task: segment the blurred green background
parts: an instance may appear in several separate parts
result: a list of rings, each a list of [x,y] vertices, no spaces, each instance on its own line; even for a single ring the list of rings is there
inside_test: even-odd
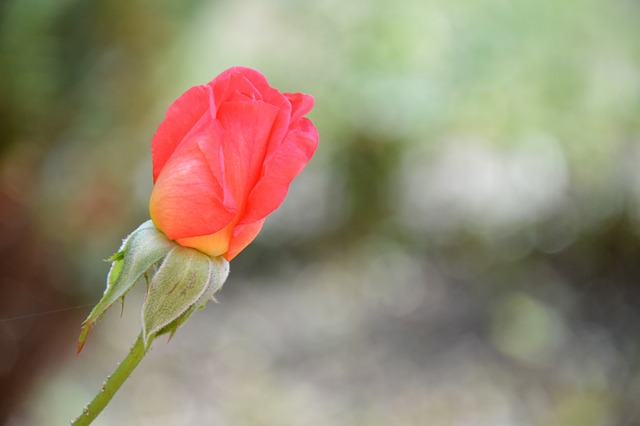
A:
[[[143,284],[128,296],[121,319],[116,306],[93,331],[81,356],[74,355],[79,325],[103,292],[108,259],[125,235],[148,217],[147,204],[151,188],[150,140],[168,105],[188,87],[206,82],[231,65],[257,67],[279,90],[311,92],[317,101],[311,116],[321,134],[320,148],[255,242],[233,261],[231,276],[213,304],[183,327],[169,344],[160,340],[95,425],[514,425],[567,426],[640,424],[640,43],[640,3],[627,0],[336,1],[76,0],[4,0],[0,6],[0,421],[12,426],[66,424],[95,393],[137,336]]]

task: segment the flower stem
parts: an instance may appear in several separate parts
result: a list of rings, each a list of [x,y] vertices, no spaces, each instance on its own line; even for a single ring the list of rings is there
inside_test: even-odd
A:
[[[88,405],[83,410],[82,414],[75,419],[71,424],[73,426],[81,426],[88,425],[99,415],[109,402],[117,391],[144,357],[150,348],[154,336],[150,336],[146,348],[141,334],[138,338],[128,354],[120,364],[112,375],[108,378],[100,391]]]

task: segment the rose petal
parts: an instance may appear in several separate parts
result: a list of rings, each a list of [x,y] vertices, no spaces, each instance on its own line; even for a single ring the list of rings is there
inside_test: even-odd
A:
[[[260,220],[249,224],[241,225],[237,225],[234,229],[234,234],[230,242],[227,254],[224,256],[229,262],[248,245],[254,240],[260,231],[266,219],[262,219]]]
[[[193,140],[176,150],[159,175],[151,195],[150,204],[151,217],[155,225],[167,235],[172,240],[215,233],[226,226],[234,218],[235,210],[225,200],[225,191],[212,172],[205,155],[201,149],[197,140]]]
[[[305,115],[310,112],[314,105],[315,101],[313,96],[307,94],[301,93],[285,93],[284,95],[290,102],[292,106],[291,123],[295,123],[299,120]]]
[[[269,161],[274,152],[280,145],[288,131],[291,120],[292,104],[288,98],[276,89],[271,87],[264,76],[259,72],[249,68],[235,67],[226,71],[209,83],[213,90],[217,104],[221,106],[223,102],[254,101],[261,100],[278,108],[278,114],[273,125],[270,139],[265,156],[265,161]]]
[[[198,145],[203,154],[208,165],[219,186],[218,194],[221,194],[222,204],[230,211],[236,211],[236,203],[232,192],[226,183],[225,176],[225,168],[223,147],[221,143],[222,139],[222,132],[220,122],[216,119],[202,136],[198,139]]]
[[[288,134],[285,140],[269,162],[264,165],[261,177],[249,195],[244,214],[240,220],[240,224],[250,223],[266,216],[275,210],[282,202],[294,177],[298,175],[313,155],[318,143],[318,132],[311,122],[306,118],[299,121],[299,126]]]
[[[168,159],[178,146],[190,132],[198,131],[199,123],[203,118],[207,119],[211,117],[211,114],[215,114],[215,109],[213,112],[209,109],[216,106],[209,103],[213,93],[210,87],[203,85],[193,87],[178,98],[168,109],[165,118],[158,128],[152,140],[153,177],[155,182]]]
[[[198,250],[211,256],[219,256],[227,253],[233,232],[233,223],[230,223],[229,225],[213,234],[187,238],[180,238],[176,240],[177,243],[185,247],[190,247]]]
[[[278,111],[277,107],[261,102],[227,102],[220,106],[218,114],[222,137],[222,148],[224,156],[225,178],[226,183],[233,192],[238,209],[242,211],[246,198],[258,179],[269,141],[271,130]]]
[[[276,89],[270,86],[263,74],[253,69],[242,67],[234,67],[227,70],[211,81],[208,85],[213,88],[217,106],[226,101],[233,100],[228,98],[235,92],[247,95],[247,98],[253,100],[261,100],[267,103],[278,106],[284,105],[286,101],[286,97]]]

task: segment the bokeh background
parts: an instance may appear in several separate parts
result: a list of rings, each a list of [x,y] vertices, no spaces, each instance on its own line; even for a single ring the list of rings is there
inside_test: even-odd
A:
[[[95,425],[474,425],[571,426],[640,424],[640,3],[629,0],[431,0],[275,1],[139,0],[4,0],[0,8],[0,425],[65,425],[95,393],[137,336],[143,284],[130,293],[122,312],[115,306],[92,332],[82,355],[75,357],[75,342],[81,322],[102,294],[109,258],[125,235],[148,217],[147,202],[152,187],[149,142],[169,103],[189,87],[206,82],[231,65],[257,67],[280,90],[313,93],[317,105],[311,115],[321,134],[320,148],[256,241],[232,262],[232,273],[215,304],[194,316],[167,345],[161,338]]]

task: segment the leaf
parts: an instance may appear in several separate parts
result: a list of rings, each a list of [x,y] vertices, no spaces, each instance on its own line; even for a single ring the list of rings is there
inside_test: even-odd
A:
[[[89,332],[97,321],[115,301],[124,296],[143,274],[156,263],[162,259],[176,244],[166,238],[164,234],[155,228],[151,221],[147,221],[130,234],[124,241],[118,252],[108,260],[113,262],[112,266],[107,277],[107,285],[103,296],[84,322],[79,339],[77,353],[81,351]]]
[[[214,260],[203,253],[193,249],[176,246],[168,254],[152,280],[142,310],[142,318],[143,336],[146,344],[149,337],[171,323],[177,320],[192,307],[208,292],[212,278],[216,273]]]

